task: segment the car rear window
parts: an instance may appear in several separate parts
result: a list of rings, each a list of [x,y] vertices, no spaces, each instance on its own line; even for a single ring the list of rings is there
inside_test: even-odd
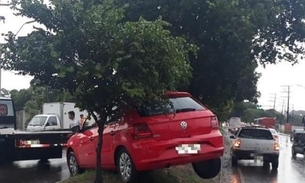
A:
[[[205,108],[200,104],[190,97],[178,97],[176,98],[170,98],[168,102],[164,102],[164,104],[156,103],[147,104],[138,108],[138,113],[143,117],[160,115],[170,113],[176,112],[176,113],[193,111],[204,110]]]
[[[305,133],[296,133],[295,138],[294,136],[294,141],[299,142],[297,141],[305,142]]]
[[[238,137],[242,138],[257,139],[262,139],[269,140],[273,139],[273,137],[270,131],[269,130],[259,129],[242,129],[239,134]]]
[[[3,116],[14,116],[14,113],[12,100],[1,100],[0,98],[0,117]]]

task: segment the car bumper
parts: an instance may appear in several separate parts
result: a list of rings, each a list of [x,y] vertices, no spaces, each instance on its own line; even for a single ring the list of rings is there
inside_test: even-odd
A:
[[[132,149],[131,153],[133,157],[135,163],[136,169],[140,171],[147,170],[159,169],[177,165],[181,165],[196,162],[207,160],[220,158],[224,152],[223,137],[218,130],[215,130],[211,133],[204,135],[199,135],[184,139],[183,138],[179,139],[165,140],[161,141],[151,140],[139,141],[132,144]],[[200,149],[197,154],[180,154],[176,151],[176,147],[182,144],[200,144]]]
[[[263,160],[266,161],[273,161],[278,160],[279,156],[279,152],[271,153],[262,153],[254,151],[235,150],[233,150],[233,156],[237,158],[238,159],[252,160],[256,158],[254,157],[259,157],[259,156],[263,157]]]

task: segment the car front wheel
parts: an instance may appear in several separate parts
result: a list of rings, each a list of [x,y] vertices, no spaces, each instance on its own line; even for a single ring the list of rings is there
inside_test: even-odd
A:
[[[136,181],[138,177],[139,172],[136,169],[134,165],[133,160],[131,156],[126,149],[121,149],[117,154],[116,158],[117,168],[120,175],[124,183],[132,183]]]
[[[74,176],[83,172],[83,169],[80,168],[76,158],[74,152],[71,151],[71,153],[70,151],[67,157],[67,162],[68,166],[71,176]]]
[[[197,175],[200,177],[204,179],[208,179],[216,177],[219,173],[221,169],[221,162],[220,158],[215,159],[198,162],[192,163],[193,168]]]

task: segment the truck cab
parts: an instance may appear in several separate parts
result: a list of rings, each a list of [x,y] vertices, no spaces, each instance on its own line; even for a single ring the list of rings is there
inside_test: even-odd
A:
[[[53,130],[57,130],[61,129],[61,122],[58,116],[54,114],[42,114],[34,116],[28,124],[27,127],[27,131],[33,132],[48,131]]]

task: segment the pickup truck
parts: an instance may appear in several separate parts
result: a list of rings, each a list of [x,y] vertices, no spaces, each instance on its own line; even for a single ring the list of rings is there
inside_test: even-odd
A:
[[[39,114],[41,115],[36,115],[32,118],[27,127],[27,131],[34,132],[47,131],[54,130],[58,130],[62,129],[61,121],[60,120],[58,116],[54,114]]]
[[[264,166],[268,166],[271,162],[273,170],[278,168],[278,162],[280,151],[279,153],[280,147],[278,141],[274,138],[270,130],[270,129],[262,127],[249,127],[243,127],[239,129],[235,136],[229,136],[232,140],[231,155],[232,166],[237,166],[239,160],[254,160],[259,158],[257,157],[262,157],[263,159]]]

